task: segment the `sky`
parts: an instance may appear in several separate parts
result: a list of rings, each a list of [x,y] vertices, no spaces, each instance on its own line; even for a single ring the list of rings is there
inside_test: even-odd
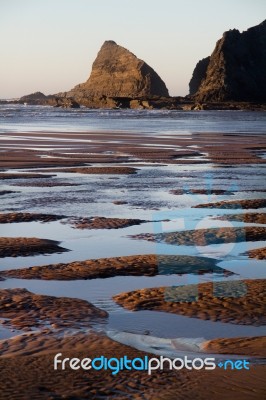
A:
[[[242,31],[260,23],[266,18],[266,0],[112,0],[0,0],[0,98],[14,98],[38,91],[49,94],[70,90],[74,86],[87,80],[90,73],[92,64],[104,40],[114,40],[118,44],[128,49],[151,66],[163,79],[171,95],[188,95],[188,84],[195,66],[199,60],[211,54],[217,41],[222,35],[224,31],[235,28]]]

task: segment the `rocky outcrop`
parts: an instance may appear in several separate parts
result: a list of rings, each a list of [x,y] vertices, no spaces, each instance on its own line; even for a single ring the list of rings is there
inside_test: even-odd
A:
[[[231,30],[224,33],[222,38],[218,41],[210,59],[206,72],[206,76],[202,81],[195,95],[195,100],[201,102],[212,101],[216,101],[220,102],[225,101],[266,101],[266,21],[241,33],[237,30]],[[193,75],[199,70],[197,66]],[[196,84],[192,87],[196,89]],[[200,80],[200,72],[198,75]]]
[[[24,103],[26,103],[36,105],[41,105],[48,100],[47,99],[48,96],[45,95],[41,92],[34,92],[34,93],[27,95],[24,96],[20,98],[19,102]]]
[[[190,82],[190,95],[185,97],[170,97],[165,84],[156,72],[149,66],[129,51],[112,41],[105,41],[93,63],[91,75],[86,82],[78,85],[69,91],[47,96],[40,91],[11,102],[39,105],[48,105],[56,107],[74,108],[82,106],[90,108],[104,108],[111,109],[122,108],[145,109],[196,110],[266,110],[266,20],[259,25],[253,27],[242,33],[237,30],[232,30],[224,33],[223,37],[217,43],[212,55],[201,60],[197,64]],[[4,105],[7,101],[0,101]]]
[[[91,74],[89,78],[85,83],[78,85],[69,92],[66,93],[66,97],[74,98],[76,101],[84,103],[84,100],[90,102],[94,102],[100,99],[104,102],[106,98],[121,97],[128,97],[130,98],[152,96],[169,96],[168,90],[165,84],[156,72],[147,64],[143,61],[139,59],[132,53],[126,49],[118,45],[113,41],[105,41],[100,50],[93,64]]]
[[[19,99],[18,103],[24,104],[35,105],[48,105],[56,107],[69,108],[78,108],[80,107],[78,103],[74,100],[70,98],[63,97],[59,97],[54,95],[50,95],[46,96],[41,92],[37,92],[24,96]]]
[[[206,74],[210,59],[209,55],[208,57],[204,58],[197,63],[195,69],[194,69],[192,77],[189,83],[189,91],[190,95],[191,95],[195,94],[198,90],[202,81],[206,78]]]

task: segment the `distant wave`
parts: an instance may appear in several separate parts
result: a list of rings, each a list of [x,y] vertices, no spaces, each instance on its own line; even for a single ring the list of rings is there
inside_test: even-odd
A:
[[[121,131],[139,132],[156,135],[167,134],[172,134],[177,135],[181,133],[187,132],[187,134],[198,132],[227,133],[235,132],[244,133],[265,133],[266,113],[258,112],[218,111],[202,111],[202,112],[174,110],[142,110],[120,109],[113,110],[105,109],[90,109],[86,108],[72,109],[55,108],[50,106],[37,106],[14,104],[2,104],[0,107],[0,132],[8,133],[11,130],[18,132],[21,131],[49,131],[53,130],[58,131],[108,131],[112,130]]]

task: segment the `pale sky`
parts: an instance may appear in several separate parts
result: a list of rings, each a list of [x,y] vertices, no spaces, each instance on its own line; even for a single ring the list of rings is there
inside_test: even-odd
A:
[[[222,35],[224,31],[235,28],[241,31],[260,23],[266,18],[266,0],[113,0],[0,0],[0,98],[8,98],[17,97],[37,91],[41,91],[48,94],[69,90],[77,84],[84,82],[89,76],[92,64],[104,40],[113,40],[129,50],[152,66],[165,82],[171,95],[186,95],[188,91],[188,84],[195,66],[199,60],[211,54],[217,41]]]

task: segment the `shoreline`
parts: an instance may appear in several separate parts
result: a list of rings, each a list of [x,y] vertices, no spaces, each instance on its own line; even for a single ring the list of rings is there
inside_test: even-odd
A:
[[[52,132],[46,133],[49,137],[43,136],[44,132],[14,133],[4,135],[5,139],[0,146],[1,154],[0,169],[2,170],[0,178],[7,179],[5,171],[15,169],[36,169],[45,168],[45,172],[51,174],[46,178],[53,177],[60,167],[73,168],[77,171],[85,168],[99,168],[99,163],[107,168],[119,168],[138,173],[131,167],[126,166],[135,162],[135,167],[138,168],[137,163],[145,163],[157,165],[209,165],[213,168],[221,166],[262,165],[266,164],[266,159],[259,157],[265,153],[266,145],[265,137],[261,134],[245,134],[245,139],[240,144],[238,134],[231,134],[207,133],[201,132],[184,135],[151,136],[136,132],[132,133],[115,132],[108,132],[96,132],[71,133],[65,134]],[[36,170],[35,174],[28,172],[28,178],[45,178]],[[25,150],[25,138],[27,136],[27,147]],[[19,179],[14,173],[13,178]],[[14,138],[17,142],[14,147]],[[18,141],[20,136],[22,140]]]
[[[17,100],[0,100],[0,105],[11,104],[31,105],[48,106],[59,108],[64,108],[77,109],[83,106],[89,109],[100,109],[104,110],[108,109],[121,110],[133,109],[144,110],[165,110],[163,109],[181,111],[221,111],[266,111],[266,102],[250,101],[223,101],[219,102],[213,101],[211,102],[194,100],[193,97],[188,96],[184,97],[178,96],[171,96],[165,97],[161,96],[122,98],[124,97],[106,97],[105,102],[100,99],[85,99],[78,102],[74,99],[70,97],[66,98],[55,95],[49,96],[43,95],[43,98],[34,98],[35,94],[32,94]]]

